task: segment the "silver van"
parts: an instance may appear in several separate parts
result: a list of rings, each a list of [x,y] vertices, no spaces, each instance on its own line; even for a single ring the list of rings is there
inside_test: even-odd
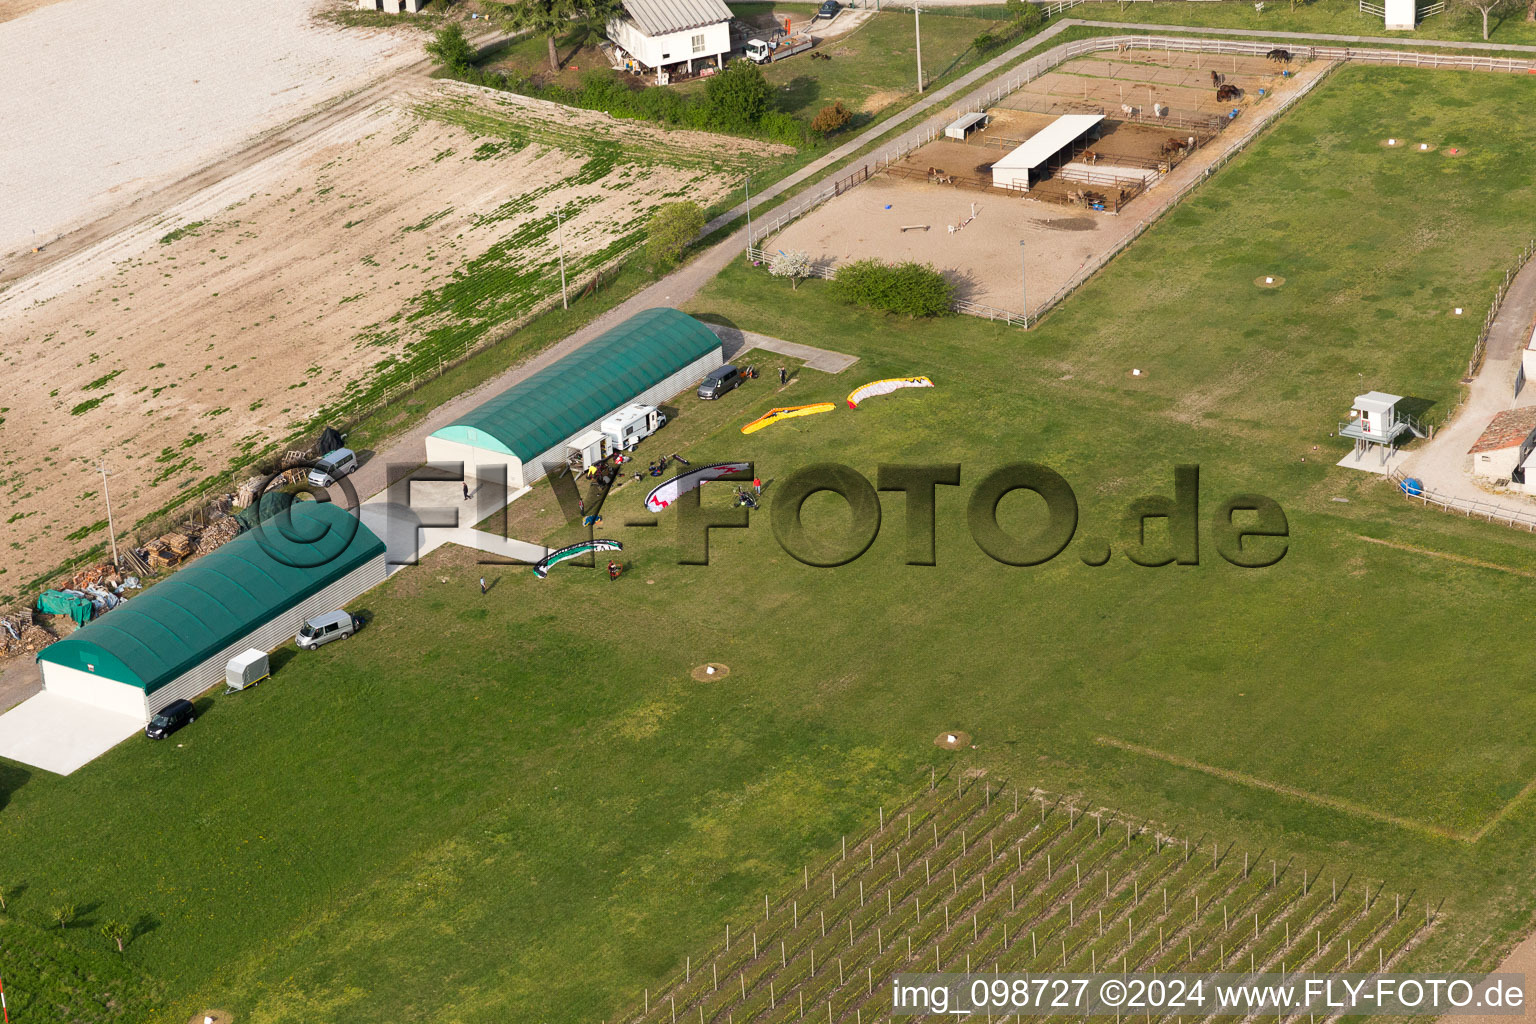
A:
[[[354,472],[359,467],[356,455],[351,449],[341,448],[322,456],[308,474],[308,482],[311,486],[328,488],[336,481]]]
[[[726,364],[711,371],[704,378],[697,390],[697,394],[700,399],[707,400],[717,399],[740,385],[743,380],[743,374],[736,365]]]
[[[324,644],[350,636],[357,631],[357,620],[344,609],[334,612],[316,616],[305,620],[295,637],[295,641],[298,647],[305,650],[313,650]]]

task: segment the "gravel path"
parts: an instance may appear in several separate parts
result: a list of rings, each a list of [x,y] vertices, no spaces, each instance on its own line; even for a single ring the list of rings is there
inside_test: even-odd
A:
[[[1403,459],[1402,468],[1405,474],[1419,478],[1428,489],[1444,496],[1486,503],[1527,517],[1536,511],[1536,504],[1515,494],[1498,494],[1480,489],[1468,473],[1469,450],[1494,415],[1506,409],[1536,405],[1536,382],[1527,385],[1518,397],[1513,396],[1513,385],[1521,354],[1536,319],[1536,261],[1527,264],[1514,279],[1490,334],[1483,365],[1470,387],[1467,399],[1453,419]]]

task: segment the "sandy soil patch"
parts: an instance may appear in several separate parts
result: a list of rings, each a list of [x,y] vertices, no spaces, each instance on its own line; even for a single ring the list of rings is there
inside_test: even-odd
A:
[[[717,136],[674,133],[441,82],[357,114],[180,207],[157,226],[129,232],[0,293],[0,332],[13,341],[0,356],[0,459],[10,518],[0,536],[12,548],[0,576],[0,595],[105,537],[97,461],[107,461],[119,529],[169,502],[180,488],[226,468],[239,453],[265,449],[361,385],[462,353],[501,326],[559,299],[559,271],[555,211],[562,211],[566,270],[574,284],[634,247],[654,207],[683,195],[706,205],[730,191],[765,147]]]
[[[7,0],[6,4],[0,5],[0,23],[14,20],[39,9],[61,1],[59,0]]]
[[[315,22],[316,0],[273,0],[252,11],[218,0],[75,0],[47,5],[45,0],[19,0],[27,15],[7,21],[18,0],[6,0],[0,10],[0,88],[9,109],[27,116],[0,118],[0,151],[6,154],[7,195],[0,207],[0,260],[64,233],[132,196],[185,175],[257,133],[421,57],[421,34],[410,30],[344,29]]]

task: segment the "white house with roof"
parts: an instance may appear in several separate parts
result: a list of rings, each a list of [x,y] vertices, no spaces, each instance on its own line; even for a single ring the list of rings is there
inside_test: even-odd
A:
[[[724,56],[731,51],[730,24],[732,15],[723,0],[623,0],[623,14],[608,21],[607,35],[640,69],[657,71],[659,80],[663,73],[691,75],[702,66],[713,65],[714,69],[723,68]]]

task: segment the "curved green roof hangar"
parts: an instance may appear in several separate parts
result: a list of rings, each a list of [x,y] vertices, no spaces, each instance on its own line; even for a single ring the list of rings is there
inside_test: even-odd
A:
[[[192,697],[223,679],[227,659],[247,648],[273,649],[290,637],[303,618],[341,607],[384,578],[385,543],[348,511],[329,502],[306,502],[292,504],[290,517],[279,515],[213,551],[39,653],[45,688],[101,707],[147,718],[174,699]]]
[[[434,464],[463,463],[466,476],[479,476],[482,468],[505,465],[508,486],[516,490],[542,477],[547,460],[563,462],[565,443],[591,429],[611,413],[632,402],[651,404],[673,397],[723,362],[721,341],[707,326],[676,309],[662,307],[643,311],[487,401],[426,439],[427,459]]]

